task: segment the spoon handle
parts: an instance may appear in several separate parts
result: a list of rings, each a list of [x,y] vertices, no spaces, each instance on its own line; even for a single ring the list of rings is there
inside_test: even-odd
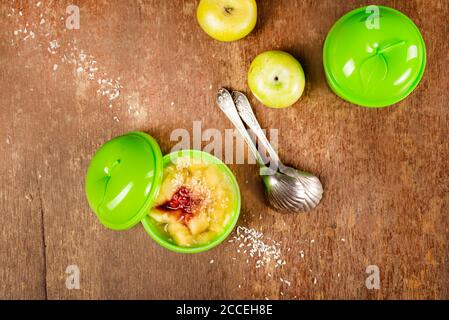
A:
[[[221,87],[217,94],[216,101],[219,107],[225,114],[237,129],[242,136],[246,142],[250,150],[254,156],[257,162],[261,167],[265,166],[264,162],[255,145],[247,131],[241,119],[240,118],[231,95],[227,89]]]
[[[259,141],[268,152],[273,165],[278,168],[283,165],[277,153],[269,142],[260,125],[256,118],[249,102],[246,96],[242,93],[237,91],[233,91],[232,94],[233,99],[240,117],[246,124],[256,135],[258,137]]]

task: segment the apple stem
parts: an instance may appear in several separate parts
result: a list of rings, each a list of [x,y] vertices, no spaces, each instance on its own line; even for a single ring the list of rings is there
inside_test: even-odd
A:
[[[224,9],[227,14],[231,14],[231,13],[233,10],[233,8],[229,7],[225,7]]]

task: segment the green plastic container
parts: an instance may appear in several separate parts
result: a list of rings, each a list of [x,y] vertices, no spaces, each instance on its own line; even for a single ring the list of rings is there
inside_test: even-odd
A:
[[[239,188],[236,180],[230,169],[220,160],[210,154],[196,150],[184,150],[169,154],[163,157],[158,143],[148,134],[141,132],[132,132],[113,139],[103,145],[94,155],[88,168],[86,178],[86,194],[89,205],[103,225],[114,230],[128,230],[141,222],[150,236],[160,245],[175,252],[188,253],[196,253],[208,250],[216,246],[226,239],[232,231],[239,217],[241,200]],[[235,193],[232,216],[224,232],[211,242],[205,245],[196,247],[181,247],[171,242],[167,235],[159,230],[148,215],[157,197],[162,182],[164,166],[181,156],[190,156],[194,158],[200,158],[206,162],[214,164],[228,177]]]
[[[348,13],[338,20],[330,31],[324,43],[323,56],[324,69],[329,86],[336,94],[345,100],[358,105],[368,107],[385,107],[396,103],[406,98],[417,86],[422,78],[426,64],[426,50],[424,41],[418,28],[409,18],[400,12],[391,8],[383,6],[371,6],[357,9]]]

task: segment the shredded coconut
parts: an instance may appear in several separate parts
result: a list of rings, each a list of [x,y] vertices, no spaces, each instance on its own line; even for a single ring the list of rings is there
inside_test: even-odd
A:
[[[57,41],[59,40],[53,40],[49,42],[48,48],[47,50],[52,54],[56,54],[57,50],[60,46],[59,42]]]
[[[33,40],[37,48],[44,48],[55,58],[50,60],[50,69],[53,65],[53,71],[56,71],[57,65],[55,59],[60,61],[59,66],[66,64],[74,66],[75,74],[78,77],[82,77],[97,84],[96,91],[98,95],[107,99],[107,105],[111,106],[111,102],[117,100],[120,96],[122,88],[120,77],[115,77],[107,74],[98,64],[94,56],[83,50],[78,48],[75,39],[63,41],[55,37],[59,34],[59,30],[55,30],[51,29],[52,23],[46,23],[53,21],[54,17],[47,14],[48,11],[43,2],[40,1],[35,4],[37,13],[29,14],[11,7],[7,16],[18,25],[12,32],[13,36],[10,42],[12,46],[18,46],[20,42],[27,42]],[[66,17],[62,16],[62,20]]]
[[[238,247],[241,248],[246,247],[246,253],[251,258],[255,260],[255,267],[258,268],[271,264],[276,268],[283,266],[286,262],[282,257],[282,253],[280,247],[281,243],[270,239],[264,239],[264,234],[254,229],[241,226],[237,226],[236,234],[229,242],[239,243]],[[241,253],[241,249],[237,249],[237,253]]]

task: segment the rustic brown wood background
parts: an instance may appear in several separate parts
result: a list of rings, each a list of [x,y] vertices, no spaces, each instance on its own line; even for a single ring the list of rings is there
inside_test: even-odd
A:
[[[326,85],[321,59],[323,41],[332,24],[347,11],[371,2],[350,0],[259,1],[259,19],[255,31],[244,40],[232,43],[220,43],[209,38],[197,25],[195,14],[197,1],[110,1],[15,1],[1,1],[0,40],[0,179],[0,298],[63,299],[193,298],[320,299],[352,298],[371,299],[417,298],[422,299],[449,298],[449,202],[448,129],[449,117],[449,61],[448,28],[449,0],[376,1],[401,10],[418,25],[426,41],[428,53],[428,65],[422,82],[409,98],[395,106],[378,110],[355,107],[336,97]],[[288,163],[318,174],[324,182],[326,191],[322,206],[309,214],[292,215],[274,212],[264,204],[256,167],[251,165],[231,165],[241,186],[243,201],[240,224],[263,231],[266,236],[281,242],[286,265],[278,270],[255,269],[254,261],[236,252],[236,244],[226,243],[206,253],[193,255],[172,254],[154,243],[140,225],[126,232],[115,232],[102,227],[89,209],[84,194],[84,177],[91,156],[100,145],[112,137],[134,130],[146,130],[159,141],[165,153],[176,143],[169,139],[174,128],[192,129],[192,121],[201,120],[204,128],[232,128],[214,104],[216,90],[221,86],[247,91],[246,74],[251,61],[258,53],[270,49],[282,49],[294,54],[304,66],[308,82],[304,98],[293,107],[283,110],[269,110],[249,96],[263,127],[279,129],[280,156]],[[96,80],[89,80],[86,72],[77,72],[77,67],[60,59],[76,46],[76,55],[82,50],[97,62]],[[112,101],[98,93],[100,77],[116,79],[121,85],[119,97]],[[66,7],[73,2],[81,8],[81,27],[78,31],[65,29]],[[367,265],[378,265],[381,273],[381,290],[368,290],[365,286]],[[77,265],[81,272],[80,290],[68,290],[65,286],[67,265]],[[49,42],[56,39],[61,47],[49,49]],[[291,287],[281,282],[280,277],[292,282]]]

